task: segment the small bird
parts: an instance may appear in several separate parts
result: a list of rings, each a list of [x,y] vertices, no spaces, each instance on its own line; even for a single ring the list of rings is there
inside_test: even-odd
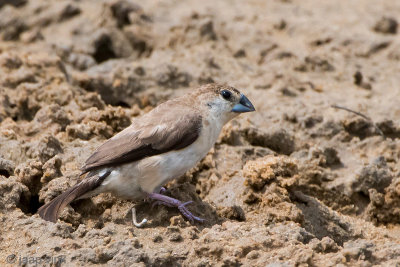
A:
[[[177,207],[184,216],[191,222],[204,220],[193,215],[185,206],[193,202],[191,201],[184,203],[174,198],[163,195],[163,185],[175,178],[179,177],[192,168],[203,158],[214,145],[224,125],[240,113],[256,111],[254,107],[247,97],[231,86],[212,83],[202,86],[180,97],[164,102],[143,116],[134,119],[132,124],[102,144],[86,161],[81,170],[86,176],[83,180],[70,188],[43,206],[38,211],[39,215],[47,221],[56,222],[63,208],[74,200],[86,198],[105,192],[110,192],[121,198],[133,200],[147,199],[154,200],[154,204],[160,204],[172,207]],[[142,225],[148,220],[144,219],[140,224],[136,220],[136,213],[132,208],[133,223],[137,226]]]

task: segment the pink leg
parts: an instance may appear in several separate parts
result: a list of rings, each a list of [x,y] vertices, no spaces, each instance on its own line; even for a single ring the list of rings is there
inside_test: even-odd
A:
[[[187,205],[193,202],[194,201],[190,201],[183,203],[180,201],[171,197],[166,196],[159,193],[148,193],[147,196],[150,200],[151,199],[156,201],[152,204],[155,205],[164,205],[170,207],[176,207],[179,209],[183,216],[187,218],[192,224],[196,221],[202,222],[205,220],[203,219],[195,216],[186,208],[186,204]]]

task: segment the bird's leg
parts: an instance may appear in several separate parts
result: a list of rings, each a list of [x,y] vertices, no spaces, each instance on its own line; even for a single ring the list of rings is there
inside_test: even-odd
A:
[[[205,220],[196,216],[195,216],[187,209],[186,205],[187,205],[193,202],[194,201],[190,201],[182,203],[182,202],[178,200],[171,197],[166,196],[159,193],[148,193],[147,196],[150,199],[155,200],[154,204],[152,205],[165,205],[169,207],[177,207],[184,217],[186,217],[192,224],[195,221],[203,222]]]
[[[163,194],[168,190],[164,187],[160,187],[160,189],[158,191],[159,194]],[[146,196],[144,199],[145,202],[147,202],[151,201],[150,197],[147,195]],[[155,201],[152,205],[152,209],[156,204],[156,203]]]
[[[132,208],[132,220],[133,224],[137,227],[141,227],[142,226],[146,223],[147,223],[147,219],[143,219],[140,223],[137,222],[136,213],[136,209],[134,208]]]

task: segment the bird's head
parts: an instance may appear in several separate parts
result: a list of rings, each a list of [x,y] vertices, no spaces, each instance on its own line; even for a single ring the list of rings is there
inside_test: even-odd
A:
[[[199,104],[200,104],[203,110],[206,110],[216,117],[219,117],[224,120],[224,124],[241,113],[255,111],[254,107],[248,98],[238,90],[233,87],[225,85],[212,83],[214,84],[208,84],[199,88],[195,94],[197,94]]]

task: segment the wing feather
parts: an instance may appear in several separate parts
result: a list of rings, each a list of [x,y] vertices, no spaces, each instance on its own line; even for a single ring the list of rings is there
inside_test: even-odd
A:
[[[166,102],[155,109],[134,121],[130,126],[107,141],[96,150],[87,160],[81,169],[83,173],[96,169],[108,166],[112,166],[137,161],[143,158],[167,152],[173,150],[181,149],[193,143],[198,137],[200,133],[202,124],[202,118],[200,114],[193,112],[193,108],[177,105],[177,103],[171,107],[171,103]]]

